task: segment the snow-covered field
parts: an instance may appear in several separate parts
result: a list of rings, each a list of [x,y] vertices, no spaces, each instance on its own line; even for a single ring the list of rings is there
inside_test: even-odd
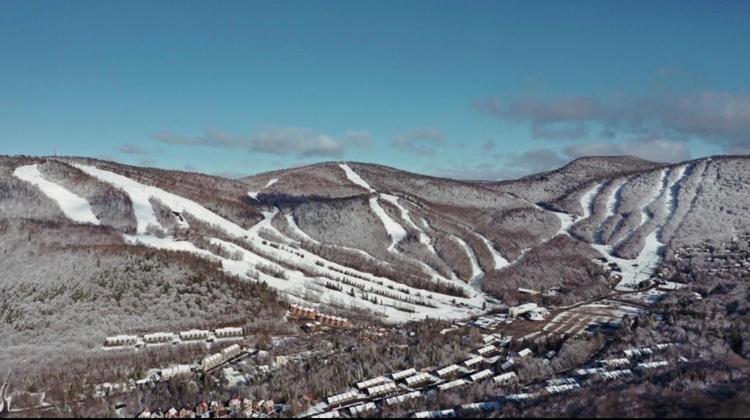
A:
[[[39,170],[37,165],[19,166],[14,172],[14,176],[22,180],[30,183],[36,186],[48,197],[56,202],[65,215],[67,217],[75,222],[99,225],[99,221],[87,200],[71,192],[60,185],[45,179]]]

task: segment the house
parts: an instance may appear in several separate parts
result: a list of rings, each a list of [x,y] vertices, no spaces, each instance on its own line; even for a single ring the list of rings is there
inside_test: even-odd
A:
[[[403,403],[407,401],[419,398],[421,396],[421,392],[417,391],[413,391],[408,393],[399,395],[385,399],[385,403],[388,405],[394,405]]]
[[[156,333],[147,334],[143,336],[143,341],[148,344],[160,344],[172,342],[175,338],[175,335],[173,333],[163,332],[158,332]]]
[[[480,364],[484,361],[484,358],[480,356],[479,356],[472,358],[465,361],[462,363],[468,368],[470,368]]]
[[[356,400],[359,395],[359,391],[350,391],[334,395],[326,398],[327,404],[332,406],[342,404]]]
[[[524,349],[519,351],[518,353],[519,357],[524,358],[532,354],[533,354],[532,350],[528,348],[524,348]]]
[[[366,389],[366,393],[371,397],[376,396],[380,396],[392,393],[398,391],[396,384],[392,382],[388,382],[383,384],[374,386]]]
[[[179,411],[178,416],[180,418],[195,418],[196,416],[194,411],[184,408]]]
[[[377,407],[374,402],[367,402],[369,403],[360,404],[349,408],[349,410],[352,416],[356,416],[372,411],[374,411]]]
[[[150,418],[152,413],[147,409],[145,409],[137,415],[137,418]]]
[[[474,382],[476,382],[487,378],[493,375],[493,371],[489,369],[486,369],[479,372],[470,375],[470,379]]]
[[[451,375],[455,373],[460,370],[460,366],[454,364],[438,370],[437,369],[436,373],[439,377],[443,378]]]
[[[393,380],[398,380],[406,378],[410,376],[412,376],[417,373],[415,368],[411,368],[409,369],[408,369],[393,373],[391,376]]]
[[[372,387],[373,386],[382,384],[390,381],[389,379],[383,376],[380,376],[375,378],[357,383],[356,386],[360,390]]]
[[[509,372],[493,377],[493,381],[498,385],[507,385],[517,383],[519,379],[515,372]]]
[[[138,336],[128,335],[116,335],[118,336],[107,337],[105,340],[105,346],[118,346],[135,345],[138,340]]]
[[[497,348],[493,345],[488,345],[477,350],[477,353],[481,356],[485,356],[497,351]]]
[[[159,372],[159,376],[162,381],[165,381],[175,377],[184,376],[190,375],[192,373],[192,369],[190,365],[178,365],[163,369]]]
[[[177,410],[173,407],[172,407],[165,413],[164,418],[177,418],[178,414],[179,414]]]
[[[209,412],[209,408],[208,404],[204,401],[202,401],[196,405],[194,409],[196,414],[199,416],[203,416]]]
[[[433,377],[428,373],[424,372],[423,372],[407,378],[405,380],[407,386],[413,386],[421,384],[425,382],[431,381]]]
[[[511,358],[510,358],[504,362],[501,366],[502,371],[503,370],[506,370],[510,368],[514,364],[514,360]]]
[[[244,337],[244,333],[243,328],[239,327],[228,327],[224,328],[221,328],[214,330],[215,336],[218,338],[239,338]]]
[[[459,387],[470,383],[464,379],[458,379],[456,380],[438,385],[438,390],[443,391]]]
[[[236,413],[242,410],[242,402],[240,399],[235,397],[235,398],[230,399],[228,403],[228,408],[231,412]]]
[[[510,316],[514,318],[523,317],[530,320],[535,321],[542,321],[549,315],[549,311],[545,308],[539,306],[535,303],[528,303],[509,308],[509,312]]]
[[[204,340],[208,338],[211,332],[207,330],[198,330],[194,329],[191,330],[179,332],[179,336],[181,340],[185,341]]]

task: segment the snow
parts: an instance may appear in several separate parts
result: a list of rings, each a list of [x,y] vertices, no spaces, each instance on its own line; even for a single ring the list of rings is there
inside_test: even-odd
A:
[[[593,202],[595,198],[604,186],[604,183],[599,183],[585,192],[580,198],[580,203],[583,213],[582,217],[579,218],[578,221],[586,219],[590,217],[592,213],[592,208]]]
[[[659,241],[659,237],[666,221],[670,220],[674,213],[676,200],[674,187],[683,179],[686,166],[677,167],[676,177],[666,185],[662,183],[656,195],[660,197],[667,193],[663,203],[665,211],[664,223],[650,233],[644,240],[644,246],[637,257],[632,260],[618,258],[613,255],[613,246],[592,244],[593,247],[618,264],[622,271],[622,279],[615,288],[620,291],[637,289],[639,283],[652,277],[654,271],[662,260],[662,252],[665,244]],[[666,174],[662,172],[662,180],[666,179]]]
[[[60,185],[45,179],[39,170],[37,165],[19,166],[14,172],[14,176],[24,181],[31,183],[41,190],[45,195],[57,203],[60,208],[67,218],[79,223],[88,223],[96,225],[100,223],[93,211],[89,203],[86,199],[75,194]]]
[[[485,237],[477,233],[477,235],[485,244],[492,255],[495,266],[493,267],[497,270],[502,269],[510,265],[510,262],[500,254],[500,252],[496,249],[491,241]]]
[[[605,221],[611,217],[615,215],[615,211],[619,206],[618,197],[621,191],[627,180],[628,179],[624,178],[615,182],[614,186],[607,200],[606,207],[606,211],[604,219]]]
[[[484,273],[480,266],[476,256],[473,251],[470,247],[464,240],[453,235],[450,235],[452,239],[461,246],[467,255],[471,263],[472,273],[469,282],[472,286],[478,289],[481,287],[481,281],[484,276]]]
[[[388,252],[396,252],[396,247],[400,241],[404,239],[407,235],[406,230],[399,224],[389,216],[381,206],[377,197],[371,197],[369,201],[371,209],[379,217],[391,239],[391,244],[388,248]]]
[[[399,323],[426,318],[453,319],[465,318],[479,313],[486,300],[481,292],[472,293],[470,298],[461,298],[413,288],[386,278],[363,272],[324,259],[310,252],[287,244],[295,242],[273,228],[271,222],[279,209],[264,213],[264,220],[247,230],[214,213],[197,203],[155,187],[142,184],[121,175],[91,166],[75,165],[85,172],[126,192],[135,206],[139,206],[136,216],[138,223],[138,235],[124,237],[130,243],[138,243],[156,248],[188,252],[204,257],[220,261],[225,272],[247,279],[266,282],[269,286],[284,292],[289,300],[304,303],[326,303],[356,307],[368,310],[383,317],[383,321]],[[198,220],[224,230],[228,236],[235,239],[236,244],[215,237],[210,240],[213,245],[220,245],[231,252],[239,255],[239,260],[225,258],[199,248],[190,242],[152,236],[147,234],[146,229],[150,224],[157,224],[150,204],[150,199],[156,199],[173,209],[189,213]],[[324,287],[326,281],[336,282],[343,277],[371,296],[377,295],[378,303],[348,295],[349,286],[342,291],[332,290]],[[257,233],[263,228],[271,229],[285,241],[281,244],[261,238]],[[283,278],[274,277],[253,269],[258,264],[263,264],[283,273]],[[406,299],[418,298],[428,303],[430,307],[407,303],[383,294]],[[405,312],[396,308],[412,307],[415,312]],[[319,273],[312,277],[303,273],[302,268],[306,272]],[[311,294],[316,299],[310,302]],[[353,274],[343,274],[342,270]]]
[[[303,239],[317,244],[319,242],[311,237],[298,226],[294,218],[292,213],[286,213],[285,217],[287,224],[290,228],[294,234]]]
[[[251,191],[247,193],[250,197],[257,201],[258,199],[258,194],[262,191],[268,188],[278,182],[278,178],[274,178],[270,180],[269,180],[266,184],[260,191],[256,192]]]
[[[339,166],[343,169],[348,179],[355,184],[361,187],[367,189],[371,193],[375,193],[376,191],[363,179],[353,170],[346,164],[340,164]]]
[[[419,238],[419,242],[426,246],[433,254],[438,255],[433,245],[430,237],[412,220],[409,210],[401,204],[398,197],[394,195],[385,193],[380,195],[380,197],[389,202],[399,209],[402,218],[410,227],[418,232]],[[423,225],[428,228],[427,222],[422,219]]]

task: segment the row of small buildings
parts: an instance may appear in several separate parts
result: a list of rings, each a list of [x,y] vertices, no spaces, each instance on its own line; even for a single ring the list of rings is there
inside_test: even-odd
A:
[[[288,312],[288,316],[295,319],[315,321],[320,323],[325,326],[336,328],[350,328],[352,325],[351,321],[346,318],[339,317],[325,314],[318,311],[316,309],[295,304],[291,304]]]
[[[158,332],[146,334],[142,336],[134,335],[118,335],[105,338],[105,347],[135,346],[140,347],[145,345],[166,344],[170,343],[175,344],[183,342],[198,341],[205,341],[210,342],[217,339],[244,338],[244,330],[240,327],[225,327],[212,330],[206,330],[194,329],[176,333],[168,332]]]

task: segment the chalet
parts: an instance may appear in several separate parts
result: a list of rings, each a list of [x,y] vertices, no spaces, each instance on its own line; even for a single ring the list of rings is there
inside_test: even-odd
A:
[[[452,417],[456,417],[455,409],[445,409],[447,410],[424,411],[415,413],[413,416],[415,418],[433,418]]]
[[[549,315],[549,311],[545,308],[539,306],[535,303],[528,303],[509,308],[509,313],[511,317],[516,318],[523,317],[530,320],[535,321],[542,321]]]
[[[334,395],[326,398],[327,404],[333,406],[342,404],[357,400],[359,397],[359,391],[350,391]]]
[[[470,375],[470,379],[474,382],[476,382],[490,377],[493,375],[493,371],[490,369],[486,369],[479,372]]]
[[[515,372],[507,372],[493,377],[493,381],[498,385],[507,385],[517,383],[519,379]]]
[[[214,331],[217,338],[240,338],[244,336],[243,328],[239,327],[228,327],[224,328],[219,328]]]
[[[179,411],[178,416],[180,418],[195,418],[196,416],[195,412],[191,410],[184,408]]]
[[[403,379],[416,374],[417,373],[416,369],[412,368],[411,368],[409,369],[408,369],[393,373],[391,376],[393,380],[398,380]]]
[[[357,416],[373,411],[377,409],[377,407],[374,402],[369,402],[357,405],[349,408],[349,411],[352,416]]]
[[[385,403],[388,405],[394,405],[404,403],[404,402],[419,398],[422,394],[418,391],[415,391],[399,395],[385,399]]]
[[[398,388],[396,384],[392,382],[388,382],[383,384],[374,386],[366,389],[365,393],[366,392],[370,397],[387,395],[398,391]]]
[[[158,332],[156,333],[147,334],[143,336],[143,341],[148,344],[157,344],[170,343],[175,339],[175,335],[173,333],[163,332]]]
[[[443,391],[455,388],[469,384],[469,382],[464,379],[458,379],[456,380],[438,385],[438,390]]]
[[[484,358],[480,356],[478,356],[467,360],[462,363],[468,368],[471,368],[480,364],[484,362]]]
[[[454,374],[460,370],[460,366],[454,364],[438,370],[437,369],[436,373],[439,377],[443,378]]]
[[[545,390],[550,394],[559,394],[569,392],[576,389],[580,389],[581,387],[577,382],[572,384],[552,385],[545,387]]]
[[[493,353],[497,351],[497,348],[493,345],[488,345],[477,350],[477,353],[481,356],[485,356]]]
[[[407,378],[405,380],[407,386],[413,386],[421,384],[432,380],[433,378],[429,373],[423,372]]]
[[[361,390],[385,383],[390,381],[389,379],[383,376],[380,376],[375,378],[360,382],[356,384],[356,387]]]
[[[603,372],[597,375],[599,376],[599,377],[610,380],[619,379],[623,377],[630,376],[634,373],[629,369],[621,369],[623,370],[618,370]]]
[[[191,330],[179,332],[179,336],[181,340],[186,341],[204,340],[208,338],[211,332],[207,330],[197,330],[193,329],[195,330]]]
[[[652,362],[640,363],[636,367],[640,369],[643,370],[657,369],[655,368],[665,367],[669,365],[669,361],[656,361]]]
[[[522,358],[524,358],[534,353],[532,351],[530,348],[524,348],[518,352],[518,356]]]
[[[501,366],[502,371],[503,370],[506,370],[510,368],[514,364],[514,360],[511,358],[510,358],[504,362]]]
[[[192,373],[192,369],[190,365],[178,365],[163,369],[159,373],[160,380],[165,381],[176,377],[189,375]]]
[[[601,359],[600,364],[605,367],[620,367],[625,366],[630,364],[630,360],[626,358],[618,358],[616,359],[612,359],[602,360]]]
[[[196,405],[194,409],[195,412],[197,416],[201,416],[205,415],[209,412],[209,408],[208,404],[204,401],[202,401]]]
[[[105,346],[122,346],[135,345],[138,340],[138,336],[128,335],[116,335],[118,336],[108,337],[105,340]]]
[[[224,359],[220,353],[215,353],[204,358],[201,363],[201,369],[206,372],[222,364]]]

